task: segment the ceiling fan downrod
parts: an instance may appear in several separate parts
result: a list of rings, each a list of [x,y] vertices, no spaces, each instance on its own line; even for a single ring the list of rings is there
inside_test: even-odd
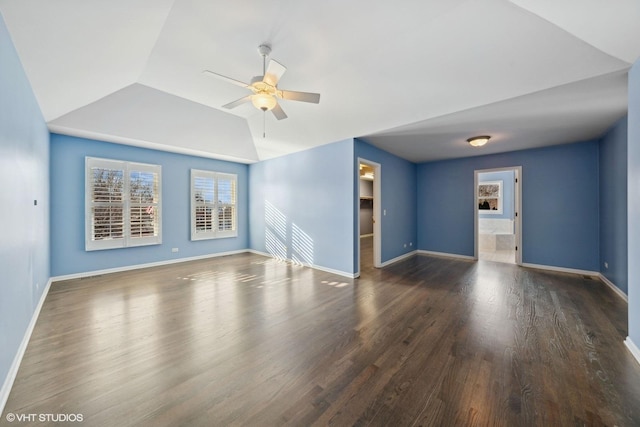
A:
[[[263,62],[263,74],[262,72],[263,79],[266,74],[266,59],[270,54],[272,50],[270,46],[266,44],[261,44],[258,48],[258,53],[262,56]],[[263,138],[267,139],[266,138],[266,114],[267,108],[265,107],[260,108],[263,112]]]
[[[272,50],[270,46],[266,44],[262,44],[258,47],[258,51],[261,56],[262,56],[263,62],[263,71],[262,75],[264,76],[266,73],[266,59],[270,54]]]

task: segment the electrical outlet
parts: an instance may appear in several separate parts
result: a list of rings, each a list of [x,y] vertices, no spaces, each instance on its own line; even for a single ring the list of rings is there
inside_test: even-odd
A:
[[[404,245],[404,248],[408,247],[407,246],[406,242]]]
[[[173,248],[170,250],[174,253],[175,253],[179,252],[179,248]]]
[[[604,266],[606,270],[607,269],[609,268],[608,262],[604,262]]]
[[[410,248],[412,246],[412,242],[410,242],[409,244]]]

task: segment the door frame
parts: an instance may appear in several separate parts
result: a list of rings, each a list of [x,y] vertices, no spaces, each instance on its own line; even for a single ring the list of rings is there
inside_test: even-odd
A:
[[[381,268],[381,226],[382,222],[381,209],[382,204],[381,185],[382,176],[381,169],[381,164],[372,161],[358,156],[357,160],[356,175],[358,181],[356,198],[358,209],[360,204],[360,178],[359,165],[364,164],[374,169],[373,192],[373,214],[374,218],[373,231],[373,264],[375,268]],[[357,275],[359,276],[361,269],[360,234],[360,216],[358,211],[356,216],[357,218],[357,254],[358,264]]]
[[[522,166],[514,166],[510,167],[506,167],[487,169],[474,170],[474,259],[479,260],[479,252],[478,248],[479,242],[479,216],[477,203],[478,197],[478,175],[482,173],[508,171],[514,171],[516,182],[514,188],[514,207],[515,211],[514,218],[514,227],[516,247],[515,261],[516,265],[522,265],[522,225],[523,221],[522,208],[522,183],[523,181]]]

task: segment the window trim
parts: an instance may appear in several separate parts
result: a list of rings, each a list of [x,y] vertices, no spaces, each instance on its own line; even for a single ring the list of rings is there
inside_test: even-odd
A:
[[[237,204],[238,192],[238,174],[211,171],[205,170],[191,169],[190,184],[190,193],[191,241],[238,237],[238,208]],[[202,203],[198,204],[195,199],[196,194],[195,183],[195,178],[204,178],[213,179],[214,183],[214,202],[211,204]],[[196,206],[210,206],[216,214],[211,231],[198,231],[196,228]],[[221,204],[217,202],[218,186],[218,180],[221,178],[231,179],[233,182],[234,193],[233,198],[233,203],[229,204],[225,203]],[[218,231],[218,219],[217,214],[219,206],[231,206],[233,209],[233,218],[232,216],[233,230]]]
[[[90,251],[154,245],[162,244],[162,167],[158,165],[91,157],[86,156],[85,161],[85,250]],[[123,234],[123,239],[109,239],[93,240],[93,220],[92,209],[93,205],[91,191],[92,185],[91,176],[91,169],[98,167],[123,171]],[[131,172],[148,172],[157,174],[157,194],[156,201],[153,205],[157,216],[157,235],[145,237],[132,237],[131,232],[131,208],[133,203],[130,198]]]

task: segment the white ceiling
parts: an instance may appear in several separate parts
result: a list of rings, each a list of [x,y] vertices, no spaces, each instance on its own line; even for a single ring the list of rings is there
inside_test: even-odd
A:
[[[307,2],[291,0],[238,0],[233,2],[213,0],[0,0],[0,8],[46,121],[54,132],[249,163],[357,136],[381,148],[415,162],[509,151],[596,138],[625,113],[627,104],[627,70],[640,56],[640,0],[407,0],[400,2],[373,2],[364,0]],[[266,114],[266,138],[262,138],[263,114],[248,105],[229,111],[220,107],[247,94],[246,90],[202,74],[205,68],[246,82],[262,71],[257,46],[265,42],[273,45],[272,57],[289,68],[278,84],[280,88],[321,93],[320,105],[281,100],[289,119],[278,121]],[[478,134],[491,134],[493,141],[482,149],[471,149],[464,140]]]

